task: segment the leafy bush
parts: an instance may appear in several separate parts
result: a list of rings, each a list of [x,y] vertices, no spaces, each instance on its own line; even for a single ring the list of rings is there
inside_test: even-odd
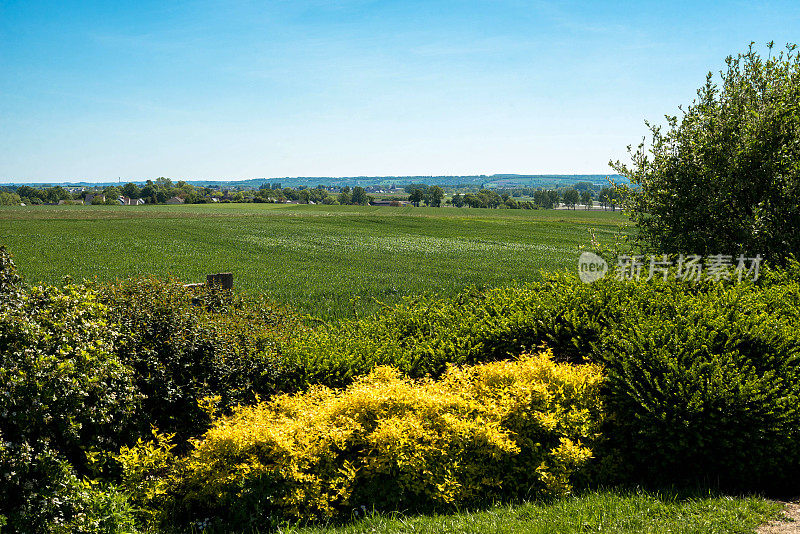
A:
[[[156,531],[158,525],[163,519],[173,481],[170,475],[177,459],[173,451],[175,450],[174,434],[163,434],[153,429],[153,439],[147,440],[140,439],[131,446],[123,446],[115,459],[122,467],[121,485],[126,491],[131,503],[136,508],[135,516],[140,524]]]
[[[186,458],[179,476],[179,508],[195,519],[217,518],[225,528],[240,528],[275,521],[345,516],[361,506],[386,510],[415,510],[456,506],[499,497],[533,497],[569,493],[573,476],[591,455],[602,413],[598,393],[602,378],[597,366],[555,364],[547,353],[504,362],[448,370],[439,381],[410,381],[392,368],[380,367],[340,392],[319,385],[302,394],[280,396],[258,406],[241,408],[232,415],[218,420]]]
[[[119,361],[113,351],[118,335],[96,293],[83,286],[67,285],[62,288],[44,287],[22,288],[9,255],[0,246],[0,383],[4,384],[0,398],[0,510],[7,514],[11,528],[27,532],[51,531],[66,524],[77,511],[75,502],[69,498],[79,476],[89,473],[88,453],[101,451],[115,451],[128,439],[127,428],[139,400],[130,369]]]
[[[24,287],[6,250],[0,247],[0,380],[4,385],[0,398],[0,509],[8,518],[11,528],[27,532],[48,531],[103,531],[105,522],[94,515],[108,512],[95,506],[107,506],[122,513],[107,516],[123,525],[128,519],[121,507],[126,497],[111,490],[105,481],[99,490],[89,476],[112,482],[120,467],[112,458],[123,446],[149,434],[153,423],[178,434],[175,442],[185,450],[187,437],[201,434],[210,423],[209,408],[225,411],[235,404],[255,402],[258,394],[272,394],[277,354],[289,331],[302,329],[297,319],[285,310],[263,303],[212,293],[192,296],[179,284],[169,281],[139,280],[98,287],[68,284],[60,288],[46,286]],[[96,500],[82,497],[96,492]]]
[[[272,395],[280,348],[290,333],[302,331],[302,324],[289,311],[262,301],[248,300],[222,292],[192,292],[177,281],[143,278],[101,287],[102,299],[109,307],[111,320],[120,328],[121,336],[115,350],[119,358],[134,370],[137,389],[143,394],[142,417],[138,418],[140,435],[147,436],[152,424],[165,432],[177,433],[179,443],[203,432],[211,420],[198,401],[211,396],[218,400],[217,409],[224,411],[237,404],[254,402],[257,395]]]
[[[71,503],[77,510],[64,525],[53,529],[52,533],[75,534],[135,534],[140,531],[137,527],[135,511],[130,503],[128,495],[115,486],[93,480],[85,479],[81,482],[75,481],[70,495]]]
[[[793,44],[780,53],[774,53],[769,43],[769,57],[763,58],[751,47],[746,53],[728,57],[718,85],[710,73],[691,104],[677,116],[668,117],[665,127],[647,124],[650,130],[648,147],[643,143],[631,153],[632,166],[617,162],[612,166],[636,186],[628,191],[628,207],[643,240],[660,252],[677,253],[690,251],[701,254],[759,253],[776,261],[788,254],[800,254],[800,212],[797,201],[800,190],[800,174],[797,162],[800,155],[800,112],[796,104],[800,96],[800,55]]]
[[[602,362],[609,375],[606,399],[612,418],[608,430],[608,465],[614,478],[653,483],[700,482],[744,491],[763,490],[774,492],[795,491],[800,469],[800,286],[796,283],[756,289],[750,287],[709,289],[701,294],[656,290],[642,296],[648,299],[660,298],[661,313],[641,313],[619,324],[600,339],[595,359]]]
[[[316,383],[341,385],[379,365],[392,365],[413,377],[439,376],[449,363],[464,364],[504,359],[547,342],[557,360],[577,362],[588,360],[607,366],[609,379],[605,395],[608,413],[605,480],[664,484],[704,482],[745,490],[780,490],[800,474],[800,450],[797,430],[800,426],[800,265],[791,261],[785,270],[767,272],[757,284],[689,283],[656,280],[620,281],[610,278],[586,286],[570,276],[554,275],[539,283],[519,287],[466,292],[455,300],[420,299],[395,306],[376,317],[337,325],[301,336],[286,356],[284,381],[299,386]]]
[[[597,284],[590,289],[571,277],[553,275],[542,282],[514,287],[505,287],[481,291],[467,290],[454,299],[427,298],[407,299],[375,316],[359,320],[347,321],[305,332],[295,338],[284,354],[282,389],[301,388],[318,383],[334,386],[343,386],[379,365],[390,365],[413,377],[438,376],[451,364],[463,365],[506,359],[534,349],[545,342],[552,348],[556,357],[563,361],[583,362],[591,353],[592,345],[604,331],[627,315],[626,306],[619,303],[620,299],[635,299],[640,287],[633,285],[616,285],[613,292],[597,291]]]

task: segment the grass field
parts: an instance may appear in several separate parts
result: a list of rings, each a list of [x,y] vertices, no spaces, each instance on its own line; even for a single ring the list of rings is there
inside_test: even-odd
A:
[[[662,534],[753,533],[758,525],[777,516],[782,507],[777,503],[754,497],[739,498],[710,496],[683,498],[673,495],[662,495],[643,492],[629,493],[613,491],[599,491],[580,496],[563,498],[547,503],[532,503],[515,506],[499,506],[483,511],[412,517],[373,515],[345,526],[290,529],[283,529],[283,533],[308,534],[412,533],[447,534],[514,534],[583,534],[592,532],[610,534]]]
[[[233,271],[236,289],[261,294],[298,308],[301,312],[328,319],[377,310],[379,301],[389,303],[402,296],[430,292],[449,295],[466,286],[490,286],[534,279],[541,270],[574,269],[580,245],[589,244],[589,229],[594,228],[601,239],[610,239],[626,220],[620,213],[573,210],[511,210],[248,204],[145,206],[60,206],[4,207],[0,210],[0,242],[10,249],[22,275],[30,282],[58,282],[65,276],[103,280],[147,274],[176,277],[186,282],[203,281],[207,273]]]

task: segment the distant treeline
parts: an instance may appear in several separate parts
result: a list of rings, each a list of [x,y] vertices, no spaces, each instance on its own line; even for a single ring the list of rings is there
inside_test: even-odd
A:
[[[165,203],[171,199],[179,198],[180,202],[193,203],[210,202],[216,196],[222,196],[221,192],[206,188],[200,188],[183,181],[173,182],[168,178],[159,178],[155,181],[149,180],[142,187],[131,182],[121,186],[66,188],[62,186],[36,187],[25,185],[14,188],[6,186],[0,194],[0,204],[24,204],[28,205],[70,203],[81,203],[117,205],[131,199],[153,204]]]
[[[286,202],[361,205],[368,204],[375,199],[362,187],[331,188],[321,185],[314,188],[281,188],[279,184],[264,184],[259,189],[235,190],[219,190],[208,187],[197,187],[185,181],[174,183],[169,178],[159,178],[155,181],[149,180],[141,187],[134,183],[128,183],[122,186],[113,186],[67,189],[62,186],[36,187],[25,185],[17,187],[11,186],[0,187],[0,205],[33,205],[67,203],[78,203],[115,205],[128,204],[130,199],[139,200],[145,204],[183,203],[192,204],[223,202]]]
[[[619,192],[615,188],[606,186],[595,190],[595,185],[588,182],[579,182],[573,187],[566,187],[557,189],[527,188],[501,189],[491,189],[483,188],[477,191],[457,192],[443,204],[458,207],[524,209],[552,209],[559,206],[563,203],[566,207],[574,209],[580,204],[586,209],[591,209],[596,201],[605,209],[616,209],[620,198]],[[422,201],[427,206],[440,207],[445,193],[439,186],[430,186],[423,184],[411,184],[404,189],[410,194],[408,200],[415,206],[419,206]]]
[[[596,189],[609,182],[628,184],[628,179],[619,175],[537,175],[496,174],[492,175],[450,176],[375,176],[345,177],[306,177],[256,178],[244,180],[184,180],[198,189],[208,188],[214,190],[255,190],[264,185],[273,189],[287,187],[296,189],[313,188],[321,184],[329,190],[349,187],[362,186],[368,193],[372,189],[402,188],[405,184],[422,183],[439,186],[445,189],[470,188],[474,189],[529,188],[557,189],[582,181],[593,184]],[[44,188],[60,185],[68,190],[79,189],[103,189],[108,186],[121,186],[116,180],[112,182],[93,183],[89,182],[53,182],[41,184],[18,182],[9,186],[12,190],[22,185]],[[132,181],[141,188],[146,185],[145,180],[136,180]],[[177,178],[172,178],[172,182],[178,182]]]
[[[221,190],[208,187],[199,187],[182,180],[175,183],[170,179],[161,177],[154,181],[149,180],[141,187],[133,182],[119,186],[68,188],[62,186],[34,187],[28,185],[0,187],[0,204],[7,205],[69,204],[76,203],[112,205],[182,203],[191,204],[237,202],[274,203],[293,202],[307,204],[368,205],[378,200],[406,201],[415,206],[440,207],[444,205],[459,207],[524,209],[551,209],[562,205],[575,209],[579,204],[590,210],[596,202],[606,208],[615,209],[620,197],[613,187],[601,187],[589,182],[577,182],[574,186],[555,189],[531,188],[503,188],[499,189],[479,188],[462,184],[457,187],[443,187],[421,183],[405,185],[401,190],[394,187],[384,189],[376,186],[364,187],[343,187],[319,185],[315,187],[281,187],[280,182],[264,183],[257,189]]]

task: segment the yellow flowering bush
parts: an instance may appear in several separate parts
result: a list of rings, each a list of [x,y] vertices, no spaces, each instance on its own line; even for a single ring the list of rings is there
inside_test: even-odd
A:
[[[121,485],[127,492],[130,501],[135,507],[139,521],[144,525],[153,526],[162,518],[164,504],[168,499],[168,494],[172,481],[172,469],[177,459],[173,453],[174,445],[173,440],[175,435],[159,433],[155,427],[152,431],[153,439],[148,441],[140,439],[132,446],[123,446],[115,458],[122,470]]]
[[[341,391],[316,385],[305,393],[279,396],[266,403],[237,409],[233,415],[219,419],[178,465],[176,508],[186,519],[219,521],[231,528],[295,519],[312,520],[348,515],[362,507],[384,510],[419,510],[466,504],[495,498],[561,495],[570,492],[572,477],[591,456],[603,412],[598,392],[603,377],[597,366],[554,363],[547,352],[506,361],[461,368],[452,367],[438,380],[412,381],[390,367],[379,367]]]

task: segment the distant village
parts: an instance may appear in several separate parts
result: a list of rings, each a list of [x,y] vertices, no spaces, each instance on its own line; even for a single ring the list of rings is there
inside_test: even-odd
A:
[[[42,205],[119,205],[123,206],[234,203],[266,203],[344,205],[405,206],[496,208],[508,209],[616,209],[622,194],[617,188],[579,181],[573,185],[551,189],[527,187],[507,188],[481,187],[471,184],[441,187],[427,184],[347,186],[328,185],[284,187],[278,182],[264,183],[257,187],[239,186],[224,188],[198,186],[182,180],[176,182],[164,177],[153,180],[148,180],[142,185],[130,182],[123,185],[91,186],[0,186],[0,204],[29,206]]]

